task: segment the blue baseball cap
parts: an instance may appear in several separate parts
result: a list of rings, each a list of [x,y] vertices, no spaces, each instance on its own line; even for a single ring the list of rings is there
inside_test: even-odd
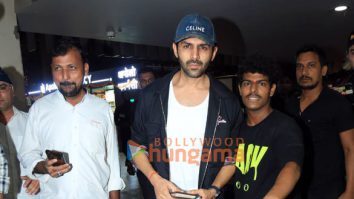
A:
[[[12,84],[12,82],[8,76],[3,70],[0,66],[0,81],[7,82],[5,83]]]
[[[193,37],[196,37],[201,39],[207,43],[211,45],[215,45],[216,44],[216,40],[215,36],[214,27],[210,19],[204,16],[197,14],[190,14],[185,16],[180,20],[180,21],[177,27],[175,35],[174,42],[177,43],[185,39]]]

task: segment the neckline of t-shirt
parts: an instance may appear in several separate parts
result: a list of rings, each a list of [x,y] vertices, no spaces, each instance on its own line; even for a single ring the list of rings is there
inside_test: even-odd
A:
[[[248,128],[256,128],[261,125],[268,120],[269,120],[270,116],[271,118],[272,116],[276,111],[277,113],[277,110],[273,109],[272,110],[268,115],[267,117],[257,124],[253,126],[248,125],[247,123],[247,119],[245,119],[245,126]]]
[[[170,94],[171,100],[181,108],[188,109],[195,109],[200,108],[204,106],[208,103],[209,99],[209,91],[208,93],[206,97],[205,97],[201,103],[195,106],[186,106],[181,104],[176,98],[173,87],[172,81],[170,81],[170,87],[169,85],[170,90]]]
[[[298,111],[301,117],[301,115],[302,115],[310,109],[315,105],[319,102],[318,101],[323,98],[323,96],[327,94],[329,90],[329,88],[324,86],[319,95],[315,100],[302,111],[301,110],[300,104],[301,96],[302,95],[298,96]]]

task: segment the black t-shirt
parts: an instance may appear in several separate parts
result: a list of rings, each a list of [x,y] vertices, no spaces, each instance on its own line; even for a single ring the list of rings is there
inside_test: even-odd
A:
[[[354,118],[350,103],[345,98],[335,91],[325,87],[322,91],[318,98],[301,113],[299,97],[294,97],[286,102],[286,108],[287,112],[296,118],[304,133],[305,155],[304,169],[302,175],[302,180],[303,192],[308,195],[308,198],[336,198],[345,190],[345,172],[344,155],[339,133],[354,128]]]
[[[300,129],[297,125],[295,121],[288,116],[278,111],[274,110],[261,122],[255,126],[248,126],[245,120],[238,129],[239,139],[243,140],[243,143],[239,143],[238,148],[236,164],[237,168],[235,175],[235,198],[240,199],[261,199],[267,194],[274,184],[281,170],[288,162],[293,161],[297,163],[301,166],[303,158],[303,149],[302,134]]]

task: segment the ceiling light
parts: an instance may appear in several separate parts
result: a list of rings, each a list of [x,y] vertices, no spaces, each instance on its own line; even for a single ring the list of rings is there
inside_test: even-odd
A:
[[[339,5],[341,6],[337,6],[333,9],[337,12],[342,12],[348,9],[348,6],[344,5]]]

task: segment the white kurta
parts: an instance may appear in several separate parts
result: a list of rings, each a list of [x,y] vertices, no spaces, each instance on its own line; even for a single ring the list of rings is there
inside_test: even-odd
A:
[[[126,186],[120,176],[120,172],[117,137],[112,112],[110,106],[105,101],[90,94],[86,94],[81,102],[75,106],[68,103],[60,92],[57,91],[38,100],[30,109],[28,121],[26,127],[26,131],[22,147],[20,151],[20,159],[28,173],[33,171],[36,164],[46,158],[45,153],[46,149],[67,152],[69,155],[70,162],[73,166],[71,171],[58,178],[47,177],[48,180],[43,184],[41,192],[41,198],[62,198],[69,199],[80,198],[84,199],[91,198],[100,198],[104,199],[109,197],[109,191],[122,189]]]

